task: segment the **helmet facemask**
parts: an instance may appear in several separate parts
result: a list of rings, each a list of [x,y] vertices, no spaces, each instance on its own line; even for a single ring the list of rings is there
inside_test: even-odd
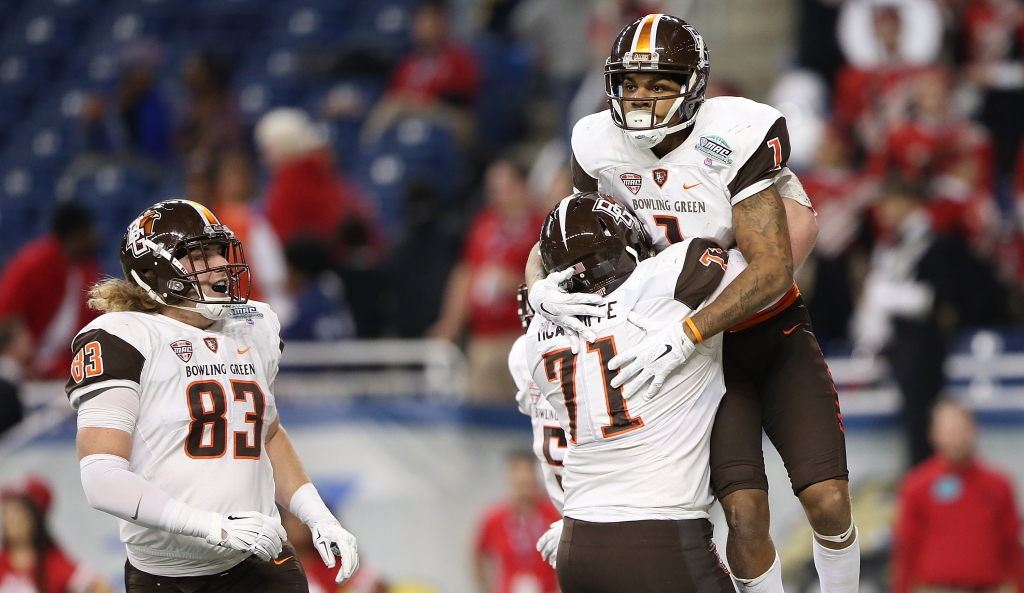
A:
[[[692,125],[697,111],[704,98],[706,78],[701,71],[691,70],[626,69],[622,67],[618,69],[606,69],[605,80],[607,97],[611,105],[611,112],[614,123],[624,130],[637,147],[646,149],[656,146],[669,134],[683,130]],[[636,74],[656,74],[680,84],[681,89],[677,94],[633,98],[627,97],[623,89],[626,78]],[[660,105],[670,105],[663,118],[657,115]],[[632,104],[651,104],[649,109],[634,109]]]

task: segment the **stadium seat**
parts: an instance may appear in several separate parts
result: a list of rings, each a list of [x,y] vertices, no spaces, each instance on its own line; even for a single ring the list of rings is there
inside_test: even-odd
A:
[[[34,170],[17,164],[3,163],[0,167],[0,235],[3,239],[0,243],[0,265],[7,261],[21,246],[34,238],[46,228],[54,200],[53,183],[53,174],[44,170]]]
[[[90,44],[79,47],[71,56],[65,69],[61,80],[68,84],[75,84],[89,88],[112,85],[117,79],[119,68],[119,61],[118,48],[112,44]]]
[[[521,107],[526,101],[531,70],[532,58],[529,48],[522,44],[509,44],[487,39],[475,46],[482,70],[481,90],[477,102],[478,125],[480,130],[487,130],[478,138],[486,154],[490,154],[516,139],[518,134],[524,127],[521,120]]]
[[[80,23],[75,19],[59,15],[36,12],[30,3],[18,18],[13,19],[9,25],[5,26],[3,38],[0,43],[5,51],[16,51],[35,56],[57,58],[65,55],[76,43],[80,35]]]
[[[275,7],[271,20],[269,34],[273,43],[280,45],[285,44],[299,47],[335,45],[348,29],[349,17],[342,3],[314,2],[289,2]]]
[[[389,54],[393,60],[398,58],[411,47],[408,33],[414,10],[418,2],[410,0],[382,0],[375,2],[362,2],[357,4],[353,15],[351,32],[344,41],[346,46],[364,48]]]
[[[33,169],[56,169],[65,164],[73,155],[74,141],[72,128],[52,122],[31,119],[18,125],[13,132],[5,151],[5,160],[22,164]]]
[[[165,39],[169,36],[172,25],[171,18],[159,13],[148,12],[134,7],[124,7],[117,5],[109,9],[93,23],[87,36],[89,41],[96,44],[117,43],[124,43],[133,41],[143,38]]]
[[[51,60],[22,52],[0,53],[0,95],[25,97],[31,94],[50,79],[52,68]]]

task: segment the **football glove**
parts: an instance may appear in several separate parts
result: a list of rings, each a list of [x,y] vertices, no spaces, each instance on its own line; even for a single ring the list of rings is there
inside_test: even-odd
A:
[[[572,352],[577,353],[579,349],[579,341],[582,337],[584,342],[592,342],[597,340],[596,333],[579,320],[577,316],[606,317],[607,311],[601,305],[605,302],[600,295],[585,293],[569,293],[560,286],[574,274],[572,267],[561,271],[550,274],[545,278],[536,282],[531,289],[529,295],[529,302],[534,311],[549,321],[563,328],[572,341]]]
[[[556,561],[559,544],[563,528],[563,521],[559,520],[551,524],[549,528],[540,538],[537,543],[536,547],[543,559],[549,563],[553,569],[556,567]]]
[[[278,556],[283,548],[283,541],[287,539],[287,535],[280,521],[276,518],[253,511],[246,511],[221,514],[212,513],[210,532],[206,539],[208,543],[254,554],[267,563]]]
[[[314,520],[310,527],[312,534],[314,545],[328,569],[333,569],[336,564],[335,556],[340,557],[341,561],[340,569],[335,578],[335,582],[339,585],[344,585],[355,573],[359,565],[356,539],[335,520],[331,516],[331,520],[321,519]]]
[[[622,391],[624,397],[629,398],[640,392],[644,384],[650,381],[650,385],[644,393],[644,400],[648,401],[656,395],[671,372],[690,358],[696,349],[695,344],[684,334],[682,322],[677,322],[655,335],[650,335],[639,343],[623,351],[608,362],[609,370],[621,369],[609,384],[614,388],[625,387]]]

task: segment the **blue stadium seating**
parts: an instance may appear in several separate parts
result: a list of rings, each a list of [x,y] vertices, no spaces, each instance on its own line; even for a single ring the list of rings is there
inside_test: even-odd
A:
[[[481,90],[477,102],[478,127],[483,132],[479,136],[482,150],[487,154],[491,154],[517,137],[518,131],[523,129],[519,114],[521,106],[525,103],[531,71],[532,56],[529,48],[522,44],[510,44],[494,41],[484,41],[477,44],[475,48],[479,57],[482,73]]]
[[[44,121],[30,119],[16,126],[4,154],[5,160],[19,163],[34,169],[56,169],[64,165],[74,154],[74,130],[68,126],[59,125],[52,121]]]
[[[0,266],[21,246],[37,236],[47,225],[54,200],[53,173],[42,169],[35,170],[23,165],[7,162],[0,165],[0,235],[3,239],[0,243]]]
[[[288,2],[276,6],[273,11],[270,24],[269,36],[272,42],[279,45],[287,44],[297,47],[324,46],[335,45],[348,28],[350,21],[350,14],[343,2],[313,2]]]
[[[132,42],[143,38],[150,39],[167,39],[170,33],[172,25],[171,18],[163,14],[142,10],[133,6],[123,6],[119,4],[109,8],[92,25],[87,36],[91,43],[99,44]]]
[[[81,32],[80,22],[75,19],[56,14],[38,13],[30,3],[21,14],[4,27],[3,39],[0,44],[5,51],[17,51],[36,56],[56,58],[66,54],[76,44]]]

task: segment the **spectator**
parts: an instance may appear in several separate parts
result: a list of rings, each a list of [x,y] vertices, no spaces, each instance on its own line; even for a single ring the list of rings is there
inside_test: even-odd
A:
[[[0,435],[23,420],[23,406],[19,397],[19,387],[32,354],[32,343],[31,336],[21,319],[11,318],[0,322]]]
[[[261,118],[255,129],[255,141],[263,158],[272,170],[265,203],[267,218],[283,245],[298,237],[314,237],[332,246],[343,221],[348,217],[365,218],[359,204],[347,189],[334,168],[331,156],[321,136],[305,112],[299,109],[281,108],[270,111]]]
[[[518,451],[508,458],[507,479],[511,496],[507,501],[496,504],[486,512],[478,532],[475,555],[475,573],[478,593],[516,593],[526,591],[538,593],[554,593],[559,590],[555,572],[543,559],[536,548],[536,542],[548,529],[551,523],[561,520],[559,513],[546,497],[537,477],[537,462],[531,451]]]
[[[939,402],[933,411],[930,435],[936,454],[918,466],[905,477],[898,491],[894,560],[894,593],[910,593],[914,591],[993,591],[1005,589],[1024,591],[1024,571],[1020,538],[1021,525],[1012,481],[1003,473],[982,463],[975,454],[976,427],[971,413],[961,405],[950,402]]]
[[[344,284],[332,267],[329,250],[324,244],[312,239],[295,239],[286,246],[285,253],[287,264],[287,286],[293,301],[291,319],[282,319],[281,338],[290,341],[330,341],[354,338],[355,326],[344,296]]]
[[[516,290],[522,279],[525,265],[543,219],[543,214],[536,209],[523,174],[509,161],[500,160],[491,164],[485,175],[485,188],[488,203],[472,222],[463,246],[461,260],[452,271],[447,284],[440,318],[431,331],[432,336],[456,342],[467,323],[469,327],[468,355],[470,396],[475,399],[507,402],[510,394],[515,393],[515,386],[507,370],[507,357],[513,343],[522,332],[517,311]]]
[[[23,319],[37,347],[28,373],[30,377],[66,378],[71,364],[70,343],[75,334],[98,314],[88,308],[86,294],[89,287],[101,278],[100,268],[94,256],[96,240],[92,217],[89,211],[76,204],[66,204],[57,208],[52,219],[50,232],[21,248],[12,258],[0,278],[0,319],[15,316]]]
[[[413,50],[400,61],[392,74],[385,91],[385,95],[371,113],[364,127],[364,140],[372,142],[396,121],[410,113],[431,116],[449,126],[466,146],[472,144],[474,133],[472,108],[480,86],[480,73],[476,57],[470,49],[450,38],[445,2],[436,0],[428,0],[417,7],[410,31],[413,44]]]
[[[0,552],[0,591],[24,593],[106,593],[111,591],[110,587],[95,575],[69,558],[56,544],[46,525],[46,518],[52,499],[50,488],[46,483],[36,477],[29,477],[21,486],[0,490],[0,523],[2,527],[2,548]]]
[[[304,569],[309,585],[309,593],[387,593],[388,585],[372,567],[368,566],[365,559],[361,554],[359,570],[342,588],[335,584],[335,579],[338,568],[328,569],[314,546],[310,529],[284,507],[278,507],[281,515],[281,522],[288,535],[288,541],[294,548],[299,561]]]
[[[230,77],[229,69],[222,59],[210,53],[198,53],[185,58],[182,69],[182,81],[187,93],[177,132],[177,149],[179,154],[185,156],[198,154],[214,160],[223,149],[243,146],[244,140],[237,101],[228,88]]]
[[[112,102],[101,94],[91,96],[82,114],[85,131],[86,150],[107,153],[136,154],[158,162],[166,161],[171,155],[170,113],[159,95],[156,80],[155,49],[144,44],[136,47],[136,51],[125,59],[121,69],[117,90]]]
[[[874,353],[885,349],[903,400],[902,419],[909,444],[911,465],[916,465],[931,454],[927,436],[928,414],[943,386],[947,340],[962,326],[1000,322],[1004,316],[1006,297],[990,266],[974,257],[959,233],[939,236],[935,233],[919,188],[895,177],[885,187],[876,212],[882,236],[872,255],[871,266],[864,283],[863,296],[853,319],[858,350]]]
[[[245,247],[246,260],[250,267],[252,283],[250,298],[268,303],[276,313],[287,316],[288,305],[285,290],[286,267],[282,248],[276,234],[267,221],[252,203],[254,195],[253,166],[248,154],[240,149],[230,149],[220,156],[216,172],[215,191],[211,206],[221,221],[232,230]]]

